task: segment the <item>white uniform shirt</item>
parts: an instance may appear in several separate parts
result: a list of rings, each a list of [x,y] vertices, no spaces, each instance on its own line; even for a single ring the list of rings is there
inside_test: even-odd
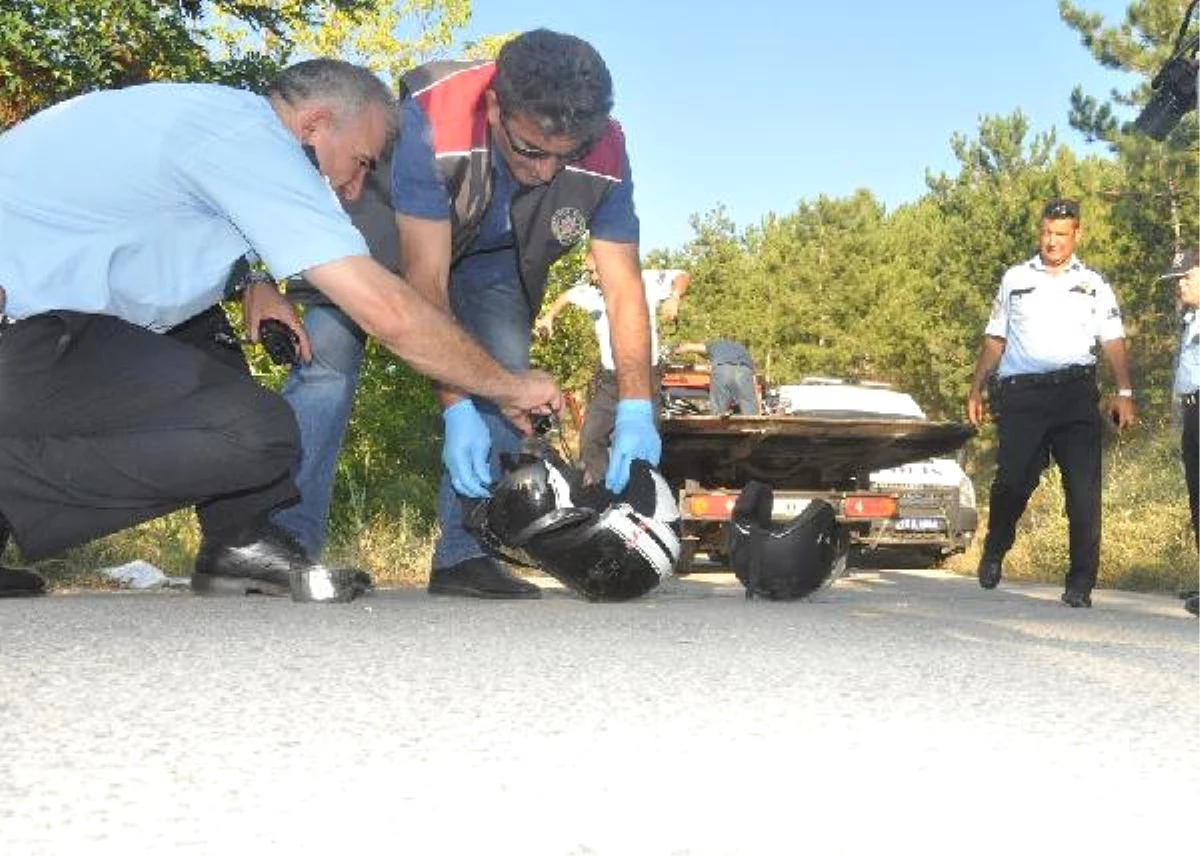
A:
[[[245,91],[207,84],[150,84],[84,95],[49,108],[0,135],[0,284],[7,292],[7,313],[17,319],[56,309],[111,315],[160,333],[220,301],[232,264],[252,247],[279,279],[320,264],[367,252],[367,246],[330,189],[265,98]]]
[[[1194,308],[1188,310],[1181,320],[1181,329],[1173,391],[1179,395],[1197,392],[1200,387],[1200,311]]]
[[[1010,268],[1004,275],[985,331],[987,335],[1004,339],[1006,344],[998,369],[1001,379],[1020,374],[1043,373],[1075,365],[1094,365],[1096,358],[1093,350],[1097,341],[1103,342],[1123,338],[1124,334],[1119,309],[1113,291],[1100,275],[1072,257],[1066,268],[1056,276],[1048,273],[1039,255],[1022,264]]]
[[[616,370],[612,351],[611,334],[603,294],[599,288],[589,283],[584,283],[572,287],[566,292],[568,303],[584,310],[592,318],[599,348],[602,367],[610,371]],[[652,365],[658,365],[657,309],[660,303],[672,296],[672,284],[675,278],[684,272],[672,268],[671,270],[642,270],[642,277],[650,318],[651,352]]]

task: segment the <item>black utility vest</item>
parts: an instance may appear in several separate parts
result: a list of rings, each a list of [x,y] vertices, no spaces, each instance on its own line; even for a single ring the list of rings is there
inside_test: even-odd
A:
[[[470,254],[493,194],[492,157],[485,94],[496,74],[493,61],[432,63],[414,69],[402,78],[409,97],[415,99],[429,120],[436,163],[444,179],[451,202],[452,267]],[[625,158],[624,137],[619,125],[611,119],[605,132],[583,159],[562,169],[549,184],[517,190],[509,211],[514,236],[518,267],[532,322],[540,308],[549,266],[582,239],[599,204],[623,177]],[[390,195],[391,168],[386,158],[367,180],[360,198],[344,207],[365,237],[373,257],[393,271],[399,268],[399,243]]]

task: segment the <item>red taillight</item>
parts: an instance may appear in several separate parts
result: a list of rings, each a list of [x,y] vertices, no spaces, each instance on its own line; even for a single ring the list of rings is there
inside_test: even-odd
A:
[[[848,519],[861,518],[894,517],[896,512],[896,501],[894,497],[869,494],[849,495],[843,500],[842,511],[843,516]]]
[[[700,494],[687,497],[684,513],[692,518],[704,518],[716,520],[728,520],[731,516],[732,510],[738,495],[724,494]]]

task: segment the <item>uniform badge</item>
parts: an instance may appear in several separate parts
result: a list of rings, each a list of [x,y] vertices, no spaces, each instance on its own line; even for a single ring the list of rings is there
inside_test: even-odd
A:
[[[577,207],[563,207],[554,212],[550,221],[550,229],[555,238],[564,246],[571,246],[580,240],[586,230],[586,220],[583,214]]]

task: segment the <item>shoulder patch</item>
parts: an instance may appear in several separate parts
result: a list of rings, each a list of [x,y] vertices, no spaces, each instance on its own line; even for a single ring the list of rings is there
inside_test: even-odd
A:
[[[582,211],[578,208],[571,206],[564,206],[554,211],[550,220],[550,229],[555,238],[563,246],[570,246],[582,239],[587,227],[587,221]]]

